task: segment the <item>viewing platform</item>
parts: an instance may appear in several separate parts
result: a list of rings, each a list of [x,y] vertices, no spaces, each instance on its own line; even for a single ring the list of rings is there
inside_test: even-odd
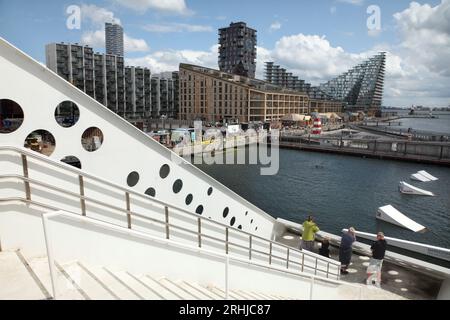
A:
[[[390,251],[388,242],[388,249],[383,263],[382,274],[381,288],[387,291],[386,299],[389,299],[389,294],[393,294],[406,299],[421,300],[425,300],[441,298],[448,299],[440,290],[441,286],[447,286],[448,278],[450,275],[450,269]],[[365,284],[367,277],[367,268],[371,256],[370,245],[357,241],[353,245],[353,253],[351,263],[347,275],[341,275],[342,280],[357,284]],[[282,219],[276,219],[279,223],[285,225],[287,228],[286,232],[279,236],[276,240],[287,245],[298,248],[300,247],[301,240],[301,236],[303,229],[302,225]],[[330,244],[330,256],[332,259],[339,260],[339,248],[341,237],[340,236],[321,231],[316,234],[315,251],[317,253],[321,245],[321,240],[325,237],[329,238]]]

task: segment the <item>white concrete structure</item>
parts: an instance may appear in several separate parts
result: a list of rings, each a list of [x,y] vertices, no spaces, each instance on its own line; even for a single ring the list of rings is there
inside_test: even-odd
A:
[[[0,99],[10,99],[19,104],[24,113],[24,122],[15,132],[0,135],[0,145],[23,146],[27,136],[37,129],[45,129],[55,137],[56,146],[50,157],[58,161],[69,155],[77,157],[80,161],[83,169],[100,177],[105,177],[120,185],[126,185],[128,177],[134,172],[138,180],[133,189],[143,194],[153,187],[157,199],[179,206],[193,212],[199,211],[205,216],[212,219],[266,238],[272,238],[274,221],[272,217],[167,149],[81,91],[76,89],[70,84],[4,40],[0,38],[0,73],[9,75],[0,79]],[[78,122],[71,127],[61,127],[54,119],[55,108],[63,101],[72,101],[77,105],[80,115]],[[91,127],[99,128],[103,136],[103,143],[98,150],[91,152],[84,149],[81,143],[81,138],[84,132]],[[173,189],[175,181],[181,182],[182,190],[176,194]],[[160,174],[169,165],[168,177],[162,178]],[[186,199],[190,194],[193,199],[188,206]],[[177,159],[177,163],[171,159]]]
[[[0,38],[0,73],[9,77],[0,77],[0,102],[7,99],[9,103],[0,105],[10,109],[12,100],[23,112],[23,122],[12,130],[0,130],[0,272],[0,299],[52,298],[61,299],[227,299],[273,298],[314,299],[356,299],[367,298],[396,299],[401,298],[383,290],[371,291],[360,285],[353,285],[340,281],[340,262],[271,241],[284,230],[273,218],[159,144],[96,101]],[[79,113],[74,122],[64,126],[55,118],[55,112],[62,101],[71,101]],[[63,162],[68,158],[79,160],[80,170]],[[39,145],[45,138],[56,144]],[[30,139],[30,132],[42,131]]]
[[[403,181],[402,180],[399,184],[399,191],[404,194],[418,195],[429,196],[434,196],[434,193],[433,193],[429,191],[418,188]]]
[[[415,252],[434,257],[445,260],[450,261],[450,249],[439,247],[411,241],[389,237],[385,236],[385,240],[388,242],[389,246],[393,246],[409,250]],[[378,235],[364,232],[356,231],[356,236],[366,239],[376,241]],[[342,232],[347,232],[347,229],[343,229]]]
[[[415,232],[426,232],[426,227],[417,223],[403,214],[392,206],[388,205],[379,208],[376,215],[376,218],[408,229]]]

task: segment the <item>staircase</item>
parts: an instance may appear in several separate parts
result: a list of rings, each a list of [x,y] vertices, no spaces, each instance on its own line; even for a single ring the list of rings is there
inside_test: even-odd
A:
[[[57,299],[68,300],[225,300],[225,290],[213,284],[201,284],[180,279],[170,279],[163,276],[134,274],[124,270],[120,270],[110,267],[88,265],[79,261],[72,261],[63,263],[55,263],[57,271],[56,282],[58,289]],[[25,258],[19,249],[0,252],[0,299],[40,300],[45,299],[52,299],[51,293],[52,289],[47,256],[41,256]],[[229,290],[229,298],[236,300],[287,300],[291,298],[260,292],[254,292],[239,290]]]

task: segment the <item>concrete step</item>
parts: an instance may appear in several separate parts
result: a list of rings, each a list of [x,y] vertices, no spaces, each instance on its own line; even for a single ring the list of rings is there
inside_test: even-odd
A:
[[[116,277],[102,267],[98,266],[93,266],[85,265],[92,275],[93,274],[95,276],[96,280],[103,284],[101,286],[108,288],[110,292],[112,292],[114,296],[121,300],[136,300],[140,298],[131,291],[119,281],[118,281]]]
[[[154,290],[156,292],[163,298],[161,299],[170,300],[181,300],[181,298],[176,294],[161,284],[160,284],[158,280],[148,275],[144,275],[146,276],[139,276],[138,279],[143,283]]]
[[[253,300],[253,298],[248,295],[248,294],[243,291],[237,290],[230,290],[230,293],[232,293],[239,297],[240,300]]]
[[[225,291],[217,287],[213,286],[209,286],[208,289],[209,290],[216,294],[222,296],[224,300],[225,298]],[[231,291],[229,291],[229,299],[238,300],[243,300],[243,298],[242,297],[237,295]]]
[[[28,268],[28,264],[17,250],[13,250],[7,251],[0,252],[0,300],[6,299],[17,300],[37,300],[50,298],[50,295],[47,289],[43,288],[40,280],[36,278]]]
[[[63,300],[84,300],[86,299],[82,291],[80,291],[78,287],[74,285],[73,281],[68,277],[66,273],[62,273],[60,268],[55,265],[55,283],[57,294],[56,299]],[[52,289],[51,278],[49,268],[48,260],[46,256],[36,257],[27,259],[29,265],[33,271],[42,283],[48,292],[52,293]]]
[[[183,300],[192,300],[199,299],[195,297],[189,292],[188,292],[181,288],[179,286],[169,279],[165,277],[163,277],[158,279],[158,282],[163,286]]]
[[[262,298],[252,293],[252,292],[240,290],[234,290],[242,296],[246,297],[248,301],[249,300],[262,300]]]
[[[81,263],[77,261],[72,263],[61,265],[64,269],[69,275],[72,280],[83,290],[90,299],[95,300],[115,300],[119,298],[102,282]]]
[[[135,276],[128,272],[124,271],[117,271],[113,273],[137,295],[142,299],[149,300],[161,300],[162,298],[157,292],[143,283]]]
[[[182,282],[187,286],[196,290],[199,292],[201,292],[204,296],[209,297],[206,299],[213,300],[222,300],[225,298],[221,296],[196,283],[192,282],[184,281]]]
[[[206,295],[202,292],[192,287],[182,280],[173,281],[173,283],[176,285],[182,290],[188,293],[196,300],[213,300],[212,298]]]
[[[269,296],[262,293],[250,292],[254,295],[257,296],[262,300],[274,300],[271,296],[270,298]],[[275,300],[279,300],[280,299],[275,299]]]

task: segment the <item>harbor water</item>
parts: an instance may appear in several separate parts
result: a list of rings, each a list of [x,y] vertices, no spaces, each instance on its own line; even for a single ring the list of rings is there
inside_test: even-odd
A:
[[[266,212],[274,217],[278,217],[301,223],[310,215],[314,216],[318,225],[322,230],[339,235],[342,229],[352,226],[360,231],[372,233],[383,231],[387,236],[420,242],[441,247],[450,248],[450,168],[442,166],[420,164],[397,161],[362,158],[339,155],[280,149],[280,165],[278,174],[273,176],[261,176],[259,165],[198,165],[199,168]],[[422,234],[413,232],[379,220],[375,218],[377,209],[388,204],[392,205],[407,216],[426,227],[428,231]],[[406,195],[399,193],[398,187],[400,180],[432,192],[437,196],[433,197]],[[423,183],[410,180],[410,175],[423,169],[440,179],[437,181]],[[438,119],[407,119],[415,122],[426,121],[430,122]],[[447,125],[450,129],[450,116]]]

